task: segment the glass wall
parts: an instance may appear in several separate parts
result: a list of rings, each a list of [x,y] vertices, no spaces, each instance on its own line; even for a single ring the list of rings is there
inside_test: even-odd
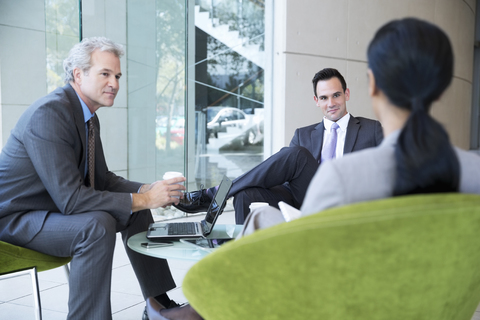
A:
[[[81,40],[80,27],[79,0],[46,0],[45,3],[46,42],[46,47],[47,87],[47,92],[51,92],[58,87],[64,85],[63,74],[63,61],[68,55],[69,50],[77,43]]]
[[[129,176],[140,181],[151,181],[153,177],[161,179],[166,171],[177,171],[185,173],[184,149],[185,145],[185,77],[186,7],[185,0],[173,1],[127,0],[127,24],[128,108],[129,143]]]
[[[186,72],[185,68],[186,62],[186,1],[167,1],[157,0],[156,30],[156,57],[157,61],[156,76],[156,149],[157,167],[161,171],[179,171],[185,174],[185,151],[185,108]]]
[[[252,0],[181,0],[171,1],[127,0],[128,97],[129,149],[129,176],[142,178],[154,175],[159,180],[166,171],[179,171],[185,174],[188,180],[187,190],[195,190],[202,184],[210,186],[218,183],[224,174],[232,178],[239,176],[263,160],[263,112],[264,90],[264,1]]]
[[[224,174],[231,178],[235,178],[247,171],[263,160],[263,149],[265,44],[265,9],[264,0],[191,0],[193,7],[189,12],[195,27],[190,29],[188,42],[190,54],[188,78],[189,84],[188,90],[194,90],[194,94],[189,96],[189,119],[195,120],[195,149],[189,148],[190,154],[195,154],[195,162],[189,174],[194,176],[197,189],[202,184],[208,187],[219,183]],[[195,111],[195,119],[191,116]],[[194,48],[189,47],[194,42]]]
[[[218,183],[224,174],[231,178],[236,178],[263,160],[263,120],[265,55],[264,50],[265,6],[262,0],[126,0],[126,61],[124,65],[127,95],[126,111],[127,141],[117,141],[128,145],[128,178],[139,181],[151,181],[161,178],[166,171],[180,171],[188,177],[188,190],[197,189],[202,183],[207,187]],[[46,14],[48,92],[63,84],[63,73],[62,62],[71,47],[81,39],[81,0],[45,0]],[[94,14],[103,7],[94,7],[95,1],[90,1],[90,6]]]

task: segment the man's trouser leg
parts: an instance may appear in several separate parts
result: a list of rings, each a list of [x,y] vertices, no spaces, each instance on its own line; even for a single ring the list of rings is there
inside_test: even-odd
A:
[[[173,279],[168,265],[167,260],[152,257],[138,253],[130,249],[127,245],[128,238],[136,234],[147,230],[149,224],[153,222],[153,219],[150,210],[145,210],[133,213],[132,217],[129,224],[125,230],[121,231],[123,242],[128,256],[140,285],[144,298],[151,296],[155,297],[176,287]]]
[[[54,256],[71,256],[69,284],[68,320],[107,320],[112,318],[110,298],[112,262],[116,236],[116,220],[109,214],[105,212],[92,212],[72,215],[63,215],[59,213],[49,213],[41,230],[25,247]]]
[[[235,212],[235,218],[236,224],[244,224],[246,218],[250,212],[250,204],[254,202],[265,202],[273,207],[278,208],[278,202],[282,201],[292,206],[296,207],[296,205],[292,195],[289,189],[283,185],[279,185],[268,189],[260,188],[248,188],[241,191],[236,194],[233,201]]]
[[[247,195],[240,195],[241,199],[235,202],[235,210],[239,215],[238,221],[242,221],[241,216],[246,217],[249,211],[248,207],[250,199],[255,200],[254,202],[273,202],[284,201],[297,208],[301,206],[309,184],[315,173],[318,167],[318,162],[305,147],[285,147],[243,175],[234,180],[229,195],[236,197],[243,191],[251,188],[272,189],[255,197],[250,191]],[[290,191],[291,196],[287,198],[283,190],[278,188],[283,188]],[[282,185],[288,181],[288,188]]]

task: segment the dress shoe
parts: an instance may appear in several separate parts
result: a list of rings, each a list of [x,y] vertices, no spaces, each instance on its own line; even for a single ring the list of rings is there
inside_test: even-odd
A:
[[[170,308],[169,306],[167,313],[171,318],[176,319],[192,319],[203,320],[203,318],[187,303],[178,307]],[[146,300],[146,306],[145,310],[149,319],[150,320],[167,320],[170,318],[163,316],[160,312],[166,308],[156,300],[151,297]]]
[[[159,314],[159,310],[163,309],[165,307],[159,303],[153,298],[149,298],[149,300],[147,300],[147,306],[145,307],[144,312],[142,316],[142,320],[150,320],[148,314],[149,314],[147,310],[149,305],[151,306],[150,309],[150,313],[153,313],[153,306],[155,306],[155,310],[159,309],[158,310],[158,312]],[[181,306],[174,301],[172,299],[169,304],[168,309],[177,307]],[[152,318],[152,320],[159,319],[163,319],[161,318]]]
[[[146,305],[144,313],[144,317],[141,319],[145,320],[145,316],[147,320],[169,320],[160,314],[160,310],[165,309],[167,309],[166,308],[153,298],[149,297],[146,301]]]
[[[193,213],[206,212],[209,207],[211,202],[211,198],[206,194],[207,189],[202,189],[197,191],[185,193],[183,199],[180,200],[179,204],[173,206],[180,210],[189,213]]]

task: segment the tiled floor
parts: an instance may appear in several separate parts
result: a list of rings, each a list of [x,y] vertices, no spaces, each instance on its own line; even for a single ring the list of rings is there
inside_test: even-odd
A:
[[[114,320],[140,320],[145,304],[138,284],[122,244],[120,236],[118,236],[114,257],[113,266],[111,303],[112,301],[112,315]],[[34,319],[34,306],[30,276],[28,275],[0,281],[0,320],[29,320]],[[68,287],[63,267],[52,270],[39,273],[39,279],[41,294],[43,320],[65,320],[67,313]],[[171,298],[180,303],[187,302],[182,292],[181,285],[186,272],[195,263],[190,261],[168,260],[177,288],[168,293]],[[217,224],[229,224],[234,223],[234,214],[233,210],[227,210],[219,218]],[[181,219],[175,221],[198,221],[204,218],[203,214]]]

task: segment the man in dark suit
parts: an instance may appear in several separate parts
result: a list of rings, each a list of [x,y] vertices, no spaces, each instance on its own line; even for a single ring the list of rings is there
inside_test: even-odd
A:
[[[111,320],[110,294],[112,261],[117,231],[121,232],[126,250],[145,297],[154,296],[168,305],[170,301],[165,292],[175,287],[167,262],[133,252],[126,244],[129,237],[146,229],[153,220],[149,209],[172,204],[179,201],[173,196],[180,196],[182,178],[159,181],[149,185],[126,180],[109,171],[105,161],[100,135],[100,123],[95,113],[101,106],[112,106],[119,88],[119,80],[121,76],[120,58],[123,53],[122,47],[105,38],[89,38],[74,46],[64,64],[66,85],[33,103],[19,119],[0,155],[0,240],[55,256],[72,257],[69,284],[69,310],[68,319]]]
[[[312,80],[316,105],[321,108],[324,115],[323,122],[297,129],[289,146],[282,149],[251,170],[234,180],[229,195],[234,197],[234,205],[237,224],[243,224],[249,212],[249,205],[253,202],[267,202],[271,206],[278,208],[278,202],[283,201],[297,208],[301,206],[308,186],[317,169],[319,164],[332,158],[341,157],[344,153],[348,153],[379,145],[383,138],[381,124],[377,121],[361,117],[354,117],[347,112],[346,103],[350,97],[350,92],[343,77],[336,69],[327,68],[318,72]],[[176,207],[181,210],[188,212],[197,212],[206,211],[217,188],[218,187],[186,193],[184,197]],[[331,149],[325,147],[331,140],[334,134],[336,142]],[[337,128],[332,130],[332,126]]]

